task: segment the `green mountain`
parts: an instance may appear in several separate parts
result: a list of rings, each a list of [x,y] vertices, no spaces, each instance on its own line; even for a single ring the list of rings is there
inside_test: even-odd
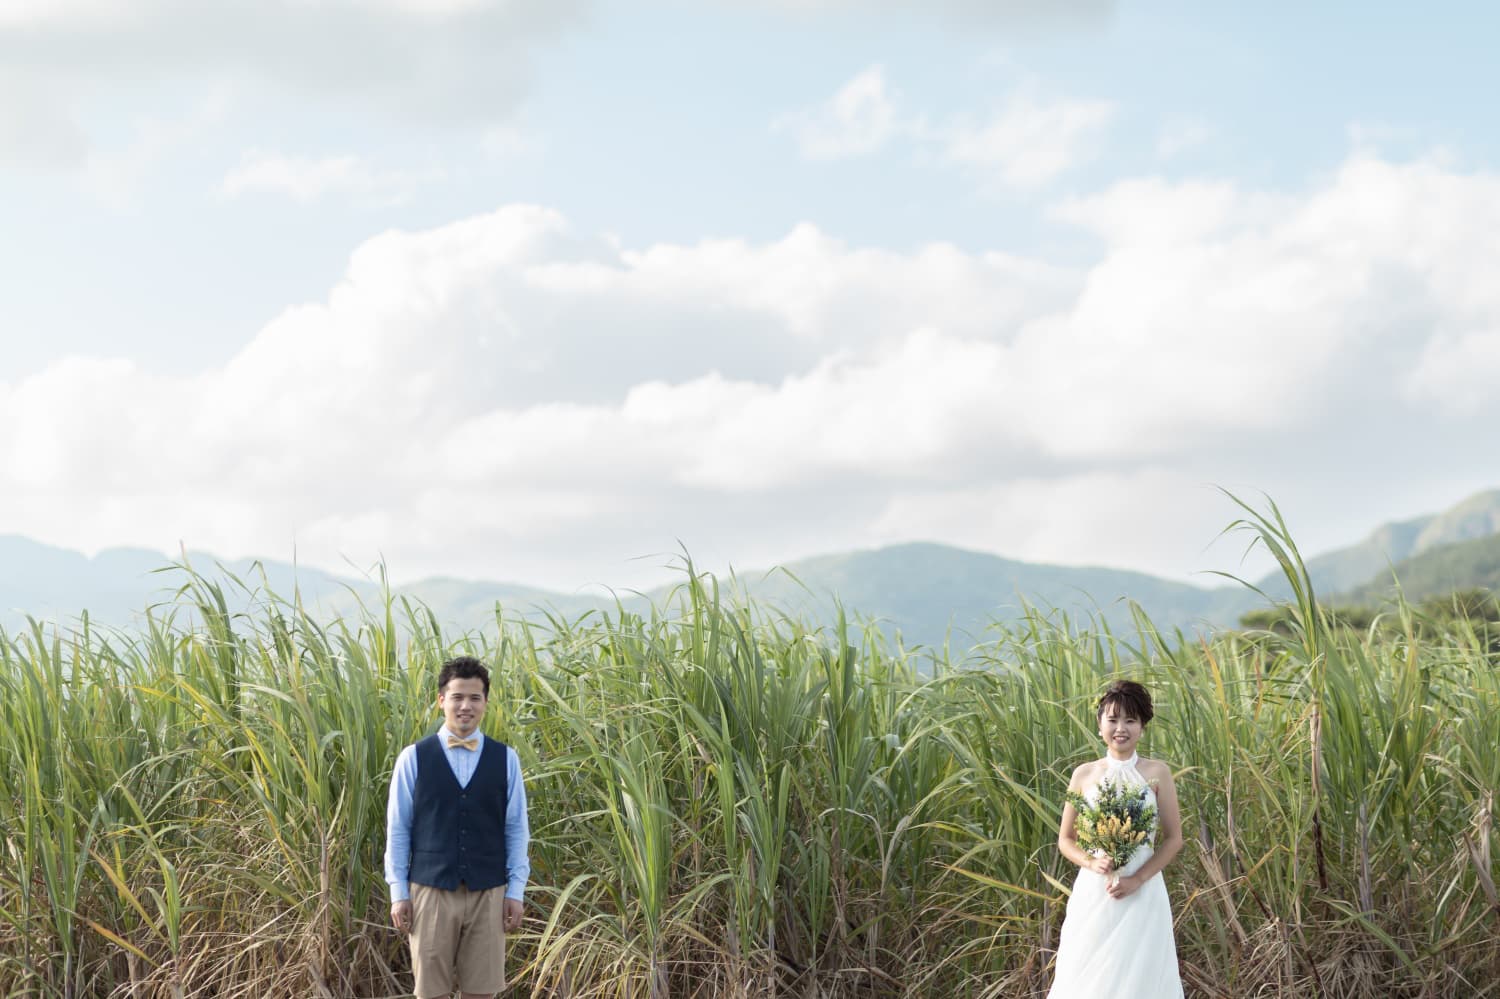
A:
[[[1485,536],[1438,546],[1403,560],[1369,580],[1363,585],[1340,595],[1340,602],[1378,605],[1393,597],[1396,592],[1395,579],[1399,579],[1401,592],[1412,602],[1436,596],[1444,596],[1457,590],[1482,589],[1500,594],[1500,532]]]
[[[1363,584],[1377,573],[1386,572],[1393,563],[1407,557],[1414,551],[1418,537],[1436,518],[1430,515],[1409,520],[1384,524],[1359,543],[1304,559],[1317,594],[1341,593]],[[1258,586],[1273,596],[1284,598],[1290,595],[1290,589],[1279,570],[1257,582]]]
[[[1389,581],[1392,566],[1439,547],[1500,533],[1500,489],[1474,494],[1445,511],[1382,525],[1358,544],[1307,558],[1305,562],[1316,593],[1323,595],[1339,594],[1341,602],[1378,578]],[[1256,585],[1275,598],[1284,599],[1290,594],[1284,579],[1277,571],[1258,581]]]
[[[982,640],[990,622],[1017,619],[1024,604],[1077,617],[1095,613],[1117,631],[1132,627],[1127,599],[1138,603],[1160,628],[1192,630],[1235,625],[1241,615],[1263,603],[1250,589],[1232,585],[1206,588],[1125,570],[1028,563],[937,544],[915,543],[809,558],[773,571],[738,574],[732,585],[754,597],[797,614],[830,621],[836,599],[852,612],[876,619],[910,645],[939,646],[949,637],[957,648]],[[1477,586],[1500,586],[1500,494],[1499,490],[1474,495],[1444,512],[1383,525],[1357,545],[1311,557],[1307,564],[1319,594],[1333,603],[1374,600],[1389,592],[1392,564],[1413,598]],[[90,557],[14,536],[0,536],[0,625],[14,632],[28,616],[70,624],[85,607],[93,620],[110,625],[130,625],[149,604],[165,602],[187,577],[154,551],[115,548]],[[583,593],[566,594],[499,582],[430,578],[394,590],[427,605],[442,624],[465,629],[492,627],[497,603],[511,615],[553,612],[568,618],[616,607],[613,597]],[[379,601],[379,580],[335,574],[278,561],[222,561],[201,553],[189,553],[189,564],[222,580],[216,566],[254,586],[265,585],[285,599],[296,593],[305,604],[329,616]],[[233,610],[247,607],[253,595],[227,581],[223,588]],[[671,589],[665,586],[645,595],[622,597],[625,607],[639,610]],[[1269,576],[1257,583],[1275,598],[1287,592],[1280,575]]]
[[[1077,617],[1096,613],[1117,629],[1131,626],[1127,597],[1141,604],[1159,626],[1191,629],[1231,624],[1259,599],[1241,587],[1201,588],[1130,571],[1032,564],[936,544],[914,543],[874,550],[814,557],[772,571],[740,575],[731,585],[755,598],[795,613],[830,621],[836,598],[854,614],[877,619],[910,644],[939,645],[950,635],[958,647],[980,640],[991,621],[1018,618],[1024,601],[1045,611],[1060,611]],[[138,620],[146,605],[166,602],[188,577],[155,552],[136,549],[108,550],[92,558],[22,538],[0,537],[0,560],[7,568],[0,586],[0,624],[13,631],[24,623],[24,615],[71,624],[85,606],[96,623],[119,626]],[[504,583],[432,578],[394,589],[395,596],[420,600],[445,625],[466,629],[492,626],[497,603],[509,613],[537,616],[549,611],[567,617],[616,607],[613,597],[567,594]],[[229,573],[251,587],[264,586],[284,598],[296,597],[314,610],[331,616],[379,601],[379,583],[270,560],[218,560],[202,553],[189,553],[187,562],[220,582],[232,610],[247,609],[253,594],[225,578]],[[663,600],[671,586],[620,600],[628,609],[641,610],[648,600]]]
[[[73,621],[84,608],[100,623],[124,624],[148,606],[168,600],[183,579],[182,574],[163,570],[170,564],[159,552],[133,548],[107,549],[92,557],[16,536],[0,536],[0,623],[12,630],[22,625],[28,615],[39,620]],[[204,558],[204,565],[212,565],[211,559]]]
[[[1119,631],[1132,626],[1127,598],[1141,605],[1158,627],[1192,629],[1233,624],[1241,613],[1259,604],[1261,599],[1242,586],[1203,588],[1131,571],[1093,567],[1069,567],[1021,562],[932,543],[910,543],[872,550],[810,558],[754,578],[740,577],[740,581],[755,598],[798,613],[829,619],[835,595],[846,609],[881,621],[910,645],[940,646],[951,632],[953,645],[961,648],[984,639],[984,630],[992,621],[1019,618],[1025,602],[1043,611],[1058,611],[1075,617],[1095,613]]]
[[[158,552],[135,548],[107,549],[92,557],[20,537],[0,535],[0,625],[11,631],[24,627],[27,617],[72,625],[86,608],[92,621],[107,626],[126,626],[138,621],[147,607],[168,602],[189,577]],[[300,599],[306,606],[329,616],[348,614],[359,602],[370,606],[380,601],[379,579],[344,576],[276,560],[224,560],[203,552],[186,553],[188,565],[218,583],[232,612],[248,609],[256,590],[267,589],[285,599]],[[427,605],[444,624],[475,629],[493,623],[496,604],[522,614],[548,608],[570,617],[592,609],[613,606],[613,602],[587,596],[563,594],[519,585],[434,578],[394,589],[395,596],[409,596]]]
[[[396,595],[414,599],[432,609],[440,621],[466,628],[493,627],[498,606],[508,617],[519,615],[530,618],[541,618],[550,612],[571,620],[589,611],[614,610],[614,599],[583,594],[567,594],[514,584],[435,577],[395,589]]]
[[[1437,547],[1463,541],[1483,538],[1500,532],[1500,489],[1476,494],[1435,517],[1423,529],[1412,549],[1410,555],[1419,555]]]

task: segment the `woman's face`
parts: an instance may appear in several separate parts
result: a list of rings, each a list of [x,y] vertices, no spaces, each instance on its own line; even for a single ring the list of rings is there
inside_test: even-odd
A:
[[[1099,732],[1110,754],[1122,759],[1128,759],[1134,752],[1143,732],[1144,726],[1140,719],[1129,713],[1123,706],[1113,703],[1106,706],[1099,718]]]

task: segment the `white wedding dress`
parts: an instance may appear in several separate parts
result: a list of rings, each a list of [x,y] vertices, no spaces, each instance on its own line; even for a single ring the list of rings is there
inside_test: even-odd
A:
[[[1068,902],[1057,954],[1054,979],[1047,999],[1098,999],[1104,995],[1137,999],[1178,999],[1183,996],[1173,935],[1170,905],[1163,878],[1159,872],[1127,898],[1115,899],[1106,893],[1110,877],[1080,868]],[[1156,805],[1155,793],[1136,768],[1136,754],[1124,762],[1108,758],[1106,779],[1146,786],[1150,804]],[[1131,875],[1148,861],[1154,851],[1143,845],[1119,873]],[[1090,801],[1096,800],[1097,786],[1084,793]]]

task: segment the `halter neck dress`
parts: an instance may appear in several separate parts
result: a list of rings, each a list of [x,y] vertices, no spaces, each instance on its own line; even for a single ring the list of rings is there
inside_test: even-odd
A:
[[[1131,895],[1119,900],[1108,895],[1109,876],[1080,868],[1074,883],[1060,936],[1053,983],[1048,999],[1095,999],[1107,995],[1156,999],[1180,999],[1183,995],[1172,929],[1171,907],[1160,871]],[[1137,769],[1139,757],[1135,753],[1127,761],[1105,757],[1106,771],[1099,781],[1117,781],[1146,789],[1149,803],[1156,805],[1155,791]],[[1152,845],[1142,845],[1118,874],[1125,877],[1138,871],[1153,855]],[[1097,802],[1098,784],[1084,791],[1086,800]]]

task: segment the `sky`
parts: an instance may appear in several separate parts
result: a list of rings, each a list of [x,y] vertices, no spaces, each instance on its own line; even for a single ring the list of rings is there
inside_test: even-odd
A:
[[[1500,281],[1500,132],[1492,126],[1500,13],[1490,5],[1112,3],[1096,0],[0,0],[0,531],[86,552],[124,545],[282,559],[351,573],[383,560],[395,582],[442,574],[572,589],[661,583],[682,550],[711,571],[762,568],[815,554],[925,539],[1029,561],[1124,567],[1209,586],[1211,569],[1257,574],[1267,563],[1221,532],[1240,512],[1221,490],[1280,506],[1304,552],[1353,543],[1381,522],[1437,511],[1500,481]]]

